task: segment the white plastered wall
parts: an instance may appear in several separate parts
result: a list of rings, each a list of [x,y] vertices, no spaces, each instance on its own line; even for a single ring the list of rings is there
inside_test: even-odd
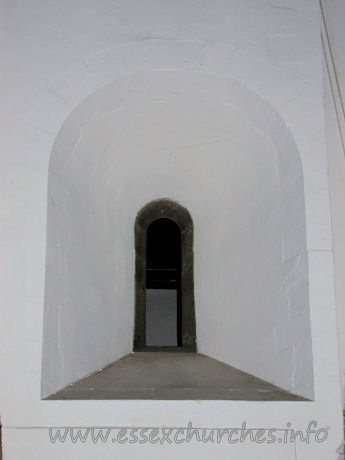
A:
[[[208,458],[212,456],[244,458],[335,458],[342,442],[341,408],[337,352],[331,236],[330,230],[327,168],[322,97],[322,68],[318,1],[311,0],[283,2],[279,0],[266,1],[248,0],[199,4],[195,1],[156,4],[149,2],[88,2],[82,5],[75,1],[39,4],[32,1],[1,6],[6,18],[2,50],[6,63],[3,71],[2,96],[6,109],[4,120],[2,171],[4,175],[3,218],[1,246],[6,268],[1,277],[2,324],[6,327],[1,348],[3,375],[1,383],[1,408],[5,459],[18,459],[24,450],[27,459],[42,458],[66,458],[126,455],[132,458],[161,458],[163,448],[165,458],[176,458],[176,454],[191,458]],[[282,117],[292,134],[301,157],[304,180],[308,261],[310,310],[315,398],[313,402],[285,403],[227,401],[223,402],[111,401],[41,401],[41,371],[45,264],[48,164],[53,142],[64,120],[86,97],[104,85],[125,75],[154,70],[194,70],[234,79],[254,91],[273,106]],[[330,430],[327,441],[321,444],[264,445],[238,444],[234,447],[227,444],[208,445],[192,444],[170,448],[149,446],[144,452],[136,446],[105,444],[99,446],[63,444],[63,453],[50,444],[45,427],[73,425],[184,426],[191,420],[194,426],[240,426],[245,419],[247,426],[285,428],[288,421],[297,429],[305,429],[311,419]]]
[[[339,360],[342,382],[342,398],[344,406],[345,346],[345,285],[344,281],[345,277],[344,263],[345,249],[344,229],[345,225],[344,199],[345,187],[345,114],[344,110],[345,92],[345,68],[344,61],[345,51],[344,47],[345,33],[343,25],[343,20],[345,16],[345,5],[343,1],[322,1],[323,10],[322,33],[323,45],[325,56],[325,104],[326,126],[329,166],[330,194],[331,202],[332,231],[334,258],[335,282],[335,294],[337,313],[337,324]]]
[[[88,97],[65,121],[55,140],[49,169],[46,298],[44,325],[42,387],[43,397],[132,351],[134,312],[134,220],[139,209],[151,200],[168,196],[186,206],[194,219],[195,290],[198,350],[303,396],[313,399],[313,385],[307,275],[305,220],[302,172],[296,145],[279,115],[259,97],[231,80],[198,73],[157,71],[130,76],[110,84]]]

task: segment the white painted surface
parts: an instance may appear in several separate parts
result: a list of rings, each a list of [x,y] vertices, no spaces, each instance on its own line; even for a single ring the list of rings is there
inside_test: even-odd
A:
[[[323,30],[323,38],[326,57],[325,80],[325,106],[327,141],[328,150],[332,227],[335,281],[335,298],[337,313],[337,325],[339,358],[342,382],[342,399],[344,407],[345,395],[344,381],[345,377],[345,284],[345,269],[344,265],[345,251],[345,239],[344,235],[345,221],[344,199],[345,189],[345,162],[344,158],[345,152],[345,114],[344,110],[345,92],[345,71],[344,60],[345,50],[344,46],[345,36],[345,30],[343,26],[345,14],[345,2],[337,1],[323,1],[323,7],[324,17],[326,26]]]
[[[59,132],[54,143],[49,169],[46,298],[44,322],[42,390],[45,396],[132,351],[134,323],[134,222],[137,212],[150,200],[166,197],[179,201],[191,213],[194,223],[194,265],[197,341],[199,351],[303,396],[314,398],[307,279],[305,219],[302,173],[296,146],[284,123],[275,111],[259,97],[232,81],[188,72],[157,71],[136,74],[108,85],[87,98],[68,118]],[[258,118],[261,110],[266,119]]]
[[[35,459],[39,448],[42,457],[61,458],[61,451],[46,441],[47,433],[40,434],[32,427],[113,425],[136,426],[185,426],[190,419],[195,426],[240,426],[244,420],[251,427],[285,427],[289,421],[293,427],[305,429],[311,419],[317,420],[319,427],[330,427],[326,443],[296,444],[294,452],[289,445],[272,445],[276,453],[265,453],[264,457],[309,459],[339,458],[342,440],[342,426],[333,283],[332,244],[329,217],[327,161],[325,144],[321,54],[318,1],[312,0],[282,2],[254,0],[202,3],[195,0],[157,4],[148,0],[124,2],[96,1],[89,0],[82,5],[77,1],[43,3],[30,0],[23,3],[3,3],[1,7],[4,19],[1,52],[5,64],[2,68],[2,172],[3,180],[1,254],[6,270],[1,273],[1,322],[4,326],[0,347],[3,377],[1,381],[1,417],[4,430],[4,460],[17,459],[23,452],[17,439],[20,435],[26,458]],[[313,372],[315,401],[306,403],[257,403],[234,401],[221,402],[125,401],[41,401],[41,373],[47,204],[48,162],[54,140],[63,122],[82,100],[106,84],[130,75],[159,71],[177,71],[184,94],[191,89],[187,70],[200,74],[200,82],[210,82],[209,73],[224,79],[230,78],[258,94],[279,112],[295,139],[302,163],[305,198],[313,369],[306,367],[308,376]],[[270,122],[264,105],[254,103],[250,122],[236,117],[237,123],[251,123],[253,137],[267,143],[260,123]],[[219,455],[246,459],[258,457],[258,445],[237,444],[224,447]],[[223,85],[207,84],[208,99],[199,103],[217,107],[224,98]],[[63,444],[63,456],[70,459],[85,455],[84,444]],[[285,236],[284,255],[296,253],[302,240],[292,233]],[[158,85],[143,96],[153,104],[159,105],[159,91],[167,95],[167,89]],[[224,190],[223,182],[216,175],[207,182],[216,197]],[[136,195],[141,189],[132,187],[131,191],[139,207],[133,205],[133,213],[151,197]],[[295,358],[303,369],[310,349],[307,341],[305,347]],[[205,445],[198,445],[187,454],[190,458],[206,455]],[[92,352],[93,363],[110,357],[112,351]],[[125,452],[133,458],[143,458],[143,448]],[[158,453],[153,445],[145,445],[145,454],[151,458]],[[64,353],[68,364],[61,374],[71,377],[70,355]],[[283,328],[279,334],[282,348],[289,343]],[[91,459],[108,455],[90,450],[86,453]],[[64,345],[75,338],[65,329]],[[252,97],[251,92],[246,104],[241,92],[240,102],[250,108]],[[192,212],[197,228],[205,228],[195,216],[196,207]],[[154,191],[157,195],[163,185],[157,179]],[[108,312],[104,305],[101,318],[105,324]],[[193,208],[181,192],[181,203]],[[101,446],[113,455],[113,444]],[[164,451],[175,458],[175,446]],[[201,232],[196,254],[201,254]],[[269,170],[271,162],[264,162],[264,172]],[[129,187],[118,196],[127,198]],[[197,85],[193,95],[203,93]],[[195,195],[204,193],[200,187],[194,191]],[[196,279],[202,280],[201,273],[196,272]],[[239,164],[244,166],[250,155]],[[308,323],[301,330],[308,331]]]

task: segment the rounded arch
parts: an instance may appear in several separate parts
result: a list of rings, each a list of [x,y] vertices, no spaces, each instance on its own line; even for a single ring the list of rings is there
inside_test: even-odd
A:
[[[302,326],[297,350],[305,343],[311,354],[303,172],[298,148],[286,122],[269,102],[233,79],[189,71],[180,72],[162,70],[132,75],[115,80],[87,97],[63,123],[53,145],[49,168],[45,302],[42,359],[42,393],[46,395],[125,355],[133,349],[135,294],[134,284],[135,260],[133,225],[137,211],[156,197],[171,197],[185,204],[197,221],[194,243],[196,258],[194,277],[198,339],[198,350],[287,389],[295,388],[307,396],[312,394],[312,363],[306,381],[301,366],[294,372],[295,363],[291,346],[283,355],[284,341],[274,337],[284,337],[284,328],[294,331],[294,322],[284,320],[297,315]],[[94,333],[91,326],[97,325],[99,333]],[[255,313],[260,310],[259,324]]]
[[[145,205],[138,213],[135,222],[135,251],[136,255],[135,268],[135,315],[134,350],[143,349],[146,345],[146,293],[147,231],[150,225],[158,219],[169,219],[176,223],[181,232],[181,286],[180,293],[181,297],[180,301],[181,327],[181,343],[179,348],[186,351],[196,351],[196,327],[194,293],[193,262],[193,220],[188,210],[175,201],[167,198],[152,201]]]

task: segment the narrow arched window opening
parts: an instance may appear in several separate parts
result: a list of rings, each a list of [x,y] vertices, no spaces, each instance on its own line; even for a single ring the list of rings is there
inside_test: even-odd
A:
[[[171,351],[196,351],[196,328],[194,298],[193,263],[193,221],[188,211],[173,200],[165,199],[159,199],[147,204],[138,214],[135,223],[135,248],[136,252],[135,273],[135,324],[133,349],[137,351],[150,349],[155,350],[169,349]]]
[[[182,341],[181,332],[182,328],[181,319],[181,232],[179,227],[173,220],[165,218],[161,218],[154,221],[148,226],[146,244],[146,346],[182,346]]]

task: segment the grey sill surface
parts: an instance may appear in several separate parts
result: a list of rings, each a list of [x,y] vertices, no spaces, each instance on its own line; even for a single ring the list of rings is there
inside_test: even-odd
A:
[[[107,366],[103,369],[80,380],[66,387],[46,398],[48,400],[105,400],[128,399],[169,400],[234,400],[257,401],[306,401],[305,398],[295,395],[219,361],[202,354],[189,352],[142,351],[132,353]]]

